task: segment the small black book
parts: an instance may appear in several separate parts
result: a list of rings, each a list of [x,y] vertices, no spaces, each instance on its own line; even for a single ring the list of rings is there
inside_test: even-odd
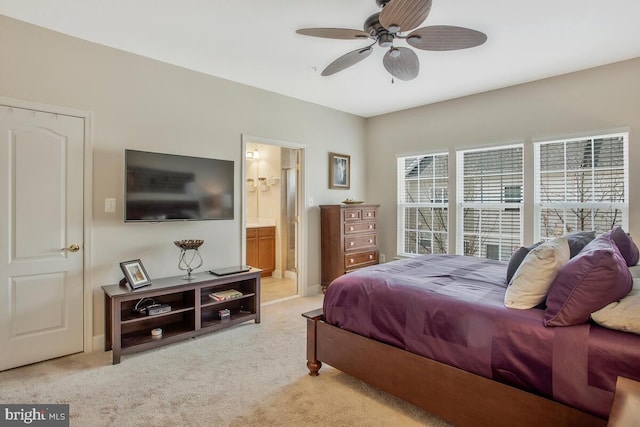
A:
[[[222,276],[239,273],[249,271],[250,267],[246,265],[236,265],[238,266],[233,266],[214,269],[210,270],[210,274],[211,273],[218,276]]]

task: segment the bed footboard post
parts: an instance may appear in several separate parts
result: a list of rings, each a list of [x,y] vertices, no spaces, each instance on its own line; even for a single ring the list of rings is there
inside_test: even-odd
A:
[[[321,361],[317,360],[317,323],[323,319],[323,315],[322,308],[304,313],[301,315],[307,319],[307,368],[308,366],[310,376],[319,376],[319,371],[322,365]]]

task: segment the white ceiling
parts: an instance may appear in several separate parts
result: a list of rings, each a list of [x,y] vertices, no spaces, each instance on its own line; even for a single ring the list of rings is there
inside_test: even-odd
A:
[[[421,64],[420,76],[410,82],[393,81],[382,65],[383,48],[377,47],[369,58],[333,76],[321,77],[320,72],[337,57],[367,44],[362,41],[322,39],[295,34],[296,28],[329,27],[363,29],[364,19],[379,11],[374,0],[10,0],[0,0],[0,13],[12,17],[70,35],[230,80],[366,117],[509,86],[640,56],[640,0],[545,0],[527,1],[505,0],[433,0],[432,10],[424,25],[453,25],[476,29],[487,34],[488,41],[480,47],[460,51],[436,52],[416,50]],[[407,46],[404,41],[397,41],[396,46]]]

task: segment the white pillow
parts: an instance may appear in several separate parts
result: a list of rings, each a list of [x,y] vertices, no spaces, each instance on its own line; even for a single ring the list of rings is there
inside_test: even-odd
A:
[[[505,294],[504,302],[506,307],[518,309],[527,309],[535,307],[545,300],[551,284],[560,270],[570,260],[570,249],[566,237],[559,237],[542,244],[530,251],[517,269]]]
[[[634,279],[634,287],[627,296],[619,301],[614,302],[591,314],[591,318],[597,323],[607,328],[640,334],[640,288],[636,288],[638,279]]]
[[[635,265],[637,266],[633,266],[629,267],[630,273],[631,271],[632,278],[640,278],[640,265]]]

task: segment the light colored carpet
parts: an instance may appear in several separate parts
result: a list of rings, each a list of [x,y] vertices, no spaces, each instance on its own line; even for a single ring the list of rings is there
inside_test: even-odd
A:
[[[122,357],[120,365],[111,365],[111,351],[73,355],[0,373],[0,401],[4,403],[70,403],[71,426],[365,426],[425,426],[443,427],[449,425],[411,405],[325,365],[319,377],[310,377],[306,368],[305,345],[306,324],[300,313],[321,307],[322,295],[298,298],[262,307],[262,324],[247,323],[208,335],[153,350]]]

